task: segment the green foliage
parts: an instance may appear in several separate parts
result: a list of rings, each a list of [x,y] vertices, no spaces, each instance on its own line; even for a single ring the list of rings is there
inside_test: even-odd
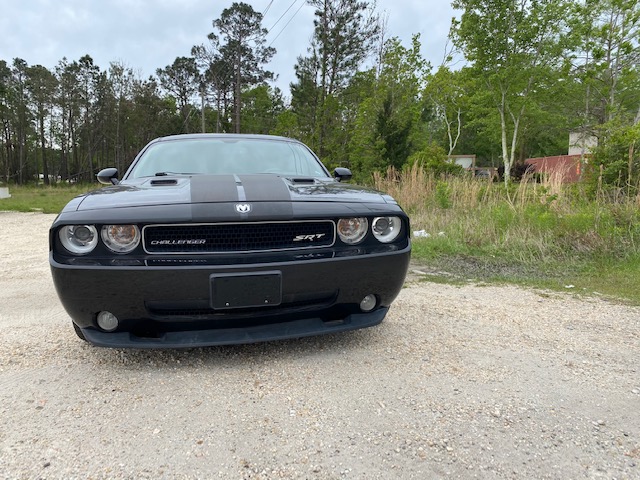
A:
[[[435,195],[435,199],[438,206],[443,209],[447,209],[451,208],[452,204],[451,195],[451,188],[448,183],[443,181],[439,181],[436,185]]]
[[[421,150],[413,154],[409,158],[409,164],[411,165],[418,164],[427,171],[438,176],[443,175],[460,175],[464,173],[464,169],[460,166],[448,160],[445,150],[439,145],[435,143],[432,143]]]
[[[380,140],[382,147],[381,152],[386,164],[400,169],[405,163],[409,155],[410,149],[409,136],[412,124],[404,119],[393,115],[393,100],[391,92],[389,91],[386,98],[383,102],[381,110],[378,113],[376,121],[376,136]]]
[[[275,130],[278,120],[279,115],[284,111],[284,103],[280,89],[273,89],[266,85],[261,85],[245,92],[243,96],[243,102],[242,117],[244,120],[242,127],[242,133],[268,134]]]
[[[298,117],[290,110],[284,110],[279,113],[276,119],[276,124],[271,133],[272,134],[292,138],[301,138],[298,122]]]
[[[368,179],[373,171],[383,171],[386,167],[386,162],[383,155],[383,144],[377,137],[376,129],[375,127],[378,114],[378,99],[372,96],[363,100],[358,106],[354,122],[353,131],[349,143],[349,164],[353,171],[355,180],[360,181]]]
[[[626,121],[619,115],[612,120],[600,126],[602,142],[593,150],[593,164],[603,166],[601,177],[591,176],[590,181],[600,181],[609,185],[623,186],[628,189],[635,189],[640,179],[640,148],[635,147],[640,144],[640,121],[634,124]]]
[[[157,69],[156,71],[161,87],[177,100],[179,110],[183,119],[183,131],[187,133],[193,130],[188,128],[191,109],[190,101],[198,91],[200,80],[200,75],[198,71],[195,59],[191,57],[177,57],[173,64],[162,69]]]
[[[423,126],[424,106],[420,100],[420,96],[429,67],[420,54],[419,36],[415,35],[410,48],[404,47],[396,37],[385,41],[379,75],[376,78],[373,69],[364,76],[356,77],[361,88],[360,103],[355,111],[353,122],[353,134],[347,137],[350,163],[356,171],[356,180],[367,178],[374,171],[382,171],[390,166],[400,169],[409,163],[409,157],[424,143]]]
[[[453,154],[462,134],[464,116],[469,109],[469,95],[473,80],[469,75],[469,69],[464,69],[453,71],[443,64],[435,74],[429,76],[427,85],[424,91],[424,99],[434,110],[434,127],[440,131],[440,140],[445,141],[448,146],[448,155]]]
[[[358,69],[371,52],[377,40],[379,32],[378,17],[365,1],[354,0],[312,0],[307,2],[315,8],[314,34],[306,57],[299,57],[295,66],[297,81],[291,85],[292,107],[297,116],[302,140],[309,144],[326,165],[344,165],[348,159],[348,144],[357,108],[353,108],[350,97],[354,92],[347,92],[351,83],[358,73]]]
[[[360,0],[309,0],[308,3],[315,8],[314,32],[311,48],[312,54],[308,59],[313,61],[313,70],[315,74],[315,84],[320,87],[322,101],[325,97],[337,94],[348,85],[370,53],[377,41],[380,30],[377,14],[371,9],[367,3]]]
[[[537,94],[543,91],[543,84],[554,76],[568,45],[564,33],[567,4],[556,0],[529,0],[525,1],[507,0],[455,0],[453,6],[463,11],[461,18],[453,21],[452,32],[454,41],[472,63],[475,74],[482,82],[484,92],[480,91],[481,97],[489,103],[498,117],[501,135],[501,155],[505,173],[505,181],[508,182],[511,168],[515,163],[517,146],[521,141],[520,135],[525,113],[536,101]]]

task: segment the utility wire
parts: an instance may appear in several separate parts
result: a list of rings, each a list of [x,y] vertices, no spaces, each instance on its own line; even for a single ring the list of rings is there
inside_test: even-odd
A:
[[[301,9],[306,3],[306,0],[303,0],[300,6],[299,7],[292,16],[283,27],[273,40],[270,42],[269,47],[272,45],[283,32],[289,24]]]
[[[272,5],[274,1],[275,0],[271,0],[269,4],[267,6],[262,14],[263,16],[264,17],[269,10]]]
[[[293,0],[293,2],[291,4],[285,11],[272,26],[269,30],[269,33],[275,27],[286,14],[293,6],[298,0]]]

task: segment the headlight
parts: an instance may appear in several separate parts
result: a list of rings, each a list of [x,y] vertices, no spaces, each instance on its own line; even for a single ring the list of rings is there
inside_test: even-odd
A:
[[[366,235],[368,230],[368,220],[363,217],[358,217],[354,218],[350,218],[340,219],[337,224],[338,235],[343,242],[351,245],[360,243]]]
[[[74,254],[81,255],[89,253],[96,247],[98,240],[97,229],[92,225],[69,225],[62,227],[59,231],[59,238],[65,249]]]
[[[136,225],[106,225],[102,227],[101,233],[101,237],[106,246],[111,250],[117,253],[129,253],[137,247],[140,241],[140,231]]]
[[[372,223],[372,232],[377,240],[383,243],[388,243],[392,242],[397,238],[401,231],[402,223],[400,218],[395,216],[391,217],[375,217]]]

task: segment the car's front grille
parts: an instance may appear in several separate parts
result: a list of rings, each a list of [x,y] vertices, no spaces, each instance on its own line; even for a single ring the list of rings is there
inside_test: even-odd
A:
[[[271,251],[330,246],[335,242],[335,224],[331,221],[299,221],[295,222],[269,222],[206,224],[150,225],[143,228],[143,244],[146,252],[152,254],[194,254]]]

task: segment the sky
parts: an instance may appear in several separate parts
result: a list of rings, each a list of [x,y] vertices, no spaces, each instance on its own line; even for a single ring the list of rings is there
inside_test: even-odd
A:
[[[21,58],[31,65],[39,64],[51,69],[65,56],[70,62],[88,54],[102,70],[107,70],[111,62],[117,62],[130,68],[143,79],[155,74],[156,69],[172,64],[177,57],[190,55],[192,46],[208,43],[207,36],[213,30],[212,23],[234,0],[0,0],[0,59],[10,63],[16,58]],[[305,55],[313,32],[313,7],[306,5],[305,0],[243,0],[259,12],[264,13],[263,26],[270,30],[266,41],[278,51],[266,68],[279,76],[274,85],[282,89],[286,96],[289,92],[289,83],[295,80],[294,67],[298,56]],[[387,17],[387,37],[398,37],[407,48],[413,34],[420,34],[423,56],[435,67],[441,64],[444,56],[452,17],[456,14],[448,0],[377,0],[377,11]]]

